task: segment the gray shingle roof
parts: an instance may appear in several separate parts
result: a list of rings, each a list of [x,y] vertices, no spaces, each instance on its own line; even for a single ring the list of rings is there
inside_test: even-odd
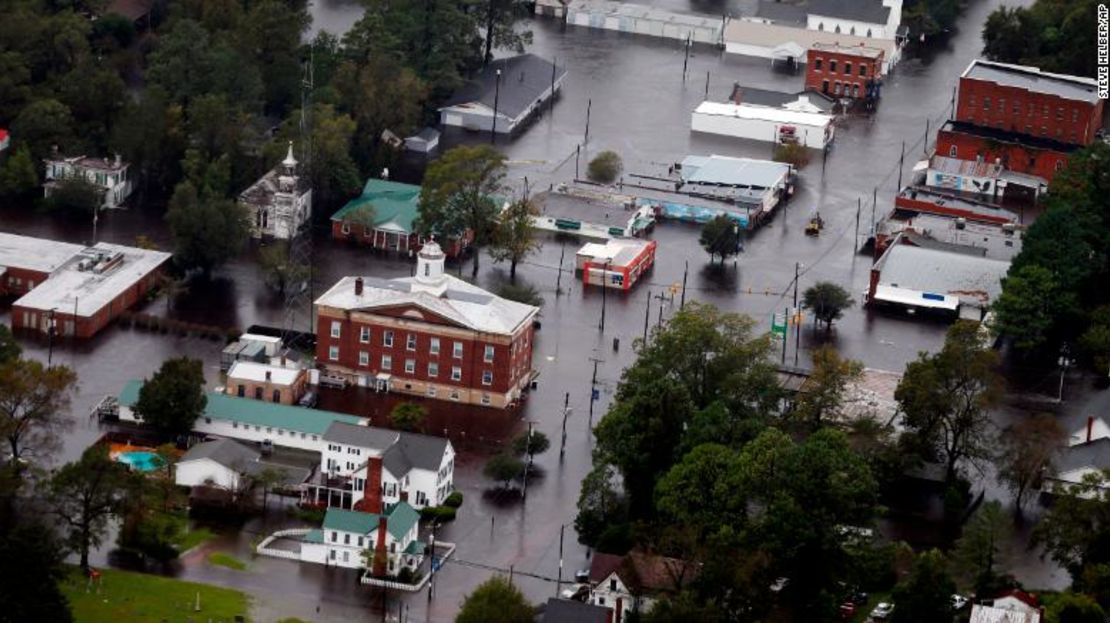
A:
[[[248,464],[256,461],[261,456],[259,452],[230,439],[220,439],[200,443],[194,446],[182,456],[179,462],[185,462],[195,460],[208,459],[226,467],[238,470],[246,469]]]
[[[395,444],[399,436],[399,432],[381,428],[366,426],[354,425],[338,421],[332,423],[325,432],[323,436],[325,441],[354,446],[384,450]]]
[[[609,619],[611,612],[608,608],[566,599],[550,598],[544,606],[542,616],[539,620],[543,623],[606,623]]]
[[[771,0],[760,0],[757,5],[755,13],[756,17],[768,20],[776,23],[793,24],[800,24],[804,25],[807,21],[807,12],[805,7],[800,5],[784,3]]]
[[[1057,474],[1084,468],[1103,469],[1110,468],[1110,438],[1101,438],[1090,442],[1068,447],[1058,455],[1055,466]]]
[[[479,102],[492,109],[496,95],[498,112],[514,118],[534,104],[542,93],[551,88],[553,63],[532,54],[524,54],[518,56],[493,61],[479,73],[477,77],[462,87],[443,107],[449,107],[461,104]],[[556,67],[555,80],[559,82],[566,73],[566,68]],[[498,92],[496,71],[501,70],[500,88]]]
[[[887,24],[891,8],[882,5],[882,0],[811,0],[808,11],[809,15],[818,15],[827,17],[858,21],[874,24]]]
[[[280,473],[284,476],[278,484],[283,485],[296,485],[304,483],[310,475],[310,469],[260,461],[245,464],[243,472],[250,476],[257,476],[266,470],[271,469]]]

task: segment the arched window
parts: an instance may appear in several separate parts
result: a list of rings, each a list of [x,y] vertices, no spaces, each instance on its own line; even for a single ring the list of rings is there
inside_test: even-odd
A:
[[[821,31],[825,30],[824,29],[824,25],[823,22],[819,22],[818,26],[818,30]]]
[[[840,25],[837,25],[835,28],[835,33],[839,34],[841,31]]]
[[[850,30],[850,35],[854,35],[853,36],[856,34],[856,30],[854,26],[852,26]]]
[[[866,35],[869,38],[873,37],[872,36],[872,30],[870,29],[868,29]]]

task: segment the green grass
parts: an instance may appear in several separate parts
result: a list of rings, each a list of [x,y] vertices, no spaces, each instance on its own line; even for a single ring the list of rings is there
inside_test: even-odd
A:
[[[60,586],[69,601],[76,623],[117,623],[131,621],[165,621],[169,623],[184,623],[188,621],[232,621],[236,615],[246,617],[248,613],[247,596],[239,591],[152,575],[109,569],[101,569],[101,582],[99,594],[94,587],[91,592],[86,592],[86,579],[76,568]],[[194,610],[199,592],[201,609],[199,613]]]
[[[225,553],[219,552],[213,552],[208,555],[207,560],[209,564],[221,566],[240,571],[246,570],[247,564],[235,557]]]
[[[173,542],[181,554],[213,538],[216,534],[205,528],[198,528],[181,533]]]

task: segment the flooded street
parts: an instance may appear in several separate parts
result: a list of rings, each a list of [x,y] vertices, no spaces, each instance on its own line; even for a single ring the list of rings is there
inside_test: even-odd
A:
[[[541,251],[517,267],[517,280],[536,286],[545,299],[535,352],[538,385],[518,414],[429,403],[428,433],[448,435],[460,451],[455,485],[466,495],[457,520],[438,531],[437,539],[458,543],[458,550],[435,577],[435,596],[386,594],[386,611],[395,617],[399,600],[411,621],[450,621],[463,597],[495,570],[514,573],[514,581],[534,603],[556,594],[560,527],[566,525],[564,578],[588,564],[587,551],[577,544],[572,525],[580,484],[591,465],[591,427],[604,413],[623,369],[633,358],[632,341],[644,333],[645,313],[651,326],[673,314],[680,302],[653,298],[688,275],[686,297],[750,315],[766,331],[771,313],[792,304],[795,263],[801,263],[800,290],[824,279],[849,287],[859,301],[867,283],[871,258],[855,252],[872,219],[889,211],[897,185],[899,156],[905,143],[904,176],[923,153],[927,119],[932,130],[947,118],[958,76],[979,51],[982,23],[1001,0],[972,1],[961,19],[962,30],[926,59],[905,59],[886,80],[879,109],[872,117],[847,119],[824,163],[819,155],[800,174],[798,193],[770,224],[751,235],[737,261],[711,267],[693,225],[662,223],[651,237],[659,243],[657,264],[629,295],[584,290],[571,271],[578,242],[547,237]],[[561,26],[554,20],[532,20],[535,42],[530,51],[569,67],[559,100],[520,136],[497,143],[510,159],[509,181],[543,189],[574,178],[574,151],[583,140],[589,106],[589,141],[582,146],[581,167],[600,150],[613,149],[623,157],[625,173],[656,174],[691,153],[770,158],[772,145],[690,133],[690,113],[705,96],[707,71],[710,99],[724,100],[735,82],[751,87],[799,91],[804,76],[773,72],[766,60],[729,58],[709,47],[694,47],[683,81],[684,51],[678,43]],[[252,546],[264,533],[297,524],[275,507],[268,517],[210,544],[250,561],[246,572],[206,564],[203,550],[185,558],[175,571],[180,577],[241,588],[256,598],[256,620],[295,616],[314,621],[381,620],[383,594],[357,585],[352,572],[249,555]],[[85,344],[55,343],[53,362],[73,366],[81,381],[71,406],[75,425],[56,461],[72,460],[102,433],[86,415],[101,396],[117,393],[126,380],[150,376],[164,358],[183,355],[204,359],[209,386],[219,385],[219,341],[148,333],[115,325]],[[282,302],[264,284],[251,252],[172,303],[156,300],[143,311],[229,328],[282,323]],[[871,312],[858,305],[845,313],[830,337],[841,353],[876,369],[899,371],[921,351],[939,347],[946,325]],[[529,483],[527,501],[489,495],[480,467],[487,452],[527,427],[529,421],[552,440],[552,449],[535,459],[543,475]],[[314,292],[321,293],[343,275],[404,276],[411,272],[411,262],[331,242],[325,230],[314,237]],[[131,244],[140,233],[168,249],[169,237],[157,208],[139,208],[107,214],[100,222],[100,240]],[[0,230],[73,241],[91,240],[91,227],[5,205],[0,208]],[[376,394],[356,390],[344,395],[324,392],[320,407],[357,413],[380,423],[390,407]],[[341,34],[362,12],[358,1],[314,0],[314,28]],[[1028,555],[1021,565],[1038,587],[1060,582],[1060,574]],[[483,256],[479,284],[490,288],[506,279],[508,270]],[[827,338],[806,325],[797,357],[805,365],[809,350]],[[566,455],[558,453],[564,394],[569,392],[573,414],[568,418]],[[803,227],[817,209],[827,224],[819,237],[804,236]],[[599,400],[590,419],[591,359],[598,359]],[[488,136],[451,132],[441,145],[488,141]],[[47,343],[22,341],[27,355],[46,360]],[[678,2],[670,8],[719,12],[720,5]],[[796,346],[791,333],[786,363],[794,363]],[[1006,494],[984,478],[991,498]],[[603,303],[606,307],[606,329],[598,329]],[[1001,414],[1001,424],[1021,414]]]

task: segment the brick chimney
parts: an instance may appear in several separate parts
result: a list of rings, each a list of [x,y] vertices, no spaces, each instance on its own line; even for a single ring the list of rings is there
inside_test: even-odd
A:
[[[1086,435],[1086,441],[1087,443],[1091,442],[1092,438],[1094,421],[1094,416],[1089,416],[1087,420]]]
[[[272,378],[272,371],[266,369],[265,374],[265,381],[267,382],[271,382]]]
[[[354,509],[363,512],[379,514],[383,512],[382,495],[382,457],[370,457],[367,463],[367,476],[364,483],[363,498],[356,504]]]
[[[361,296],[363,292],[363,287],[364,283],[362,277],[357,277],[354,284],[355,286],[355,296]]]
[[[377,577],[382,577],[386,575],[387,564],[386,549],[387,517],[380,514],[375,549],[375,554],[373,559],[372,574]]]

